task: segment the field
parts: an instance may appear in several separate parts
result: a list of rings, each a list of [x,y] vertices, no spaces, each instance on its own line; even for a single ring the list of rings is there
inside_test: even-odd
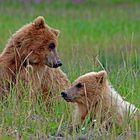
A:
[[[37,16],[41,15],[45,17],[47,23],[51,26],[60,29],[61,33],[59,39],[59,53],[63,62],[62,68],[72,82],[79,76],[90,71],[96,71],[104,69],[108,72],[109,79],[116,90],[127,100],[135,104],[140,109],[140,16],[140,4],[139,0],[123,0],[125,1],[117,0],[107,0],[101,1],[93,0],[88,0],[76,2],[76,0],[72,2],[65,0],[57,1],[51,1],[47,2],[31,3],[25,1],[21,3],[20,2],[0,1],[0,50],[2,51],[10,35],[25,24],[33,21]],[[16,135],[16,139],[19,140],[20,135],[23,140],[25,139],[41,140],[48,135],[54,135],[59,130],[64,133],[68,133],[68,127],[71,123],[73,107],[60,98],[60,93],[52,99],[52,107],[47,113],[45,110],[44,105],[41,101],[36,104],[34,104],[28,101],[26,95],[17,105],[16,98],[14,95],[14,91],[11,91],[11,94],[5,102],[0,102],[0,140],[14,140]],[[129,139],[132,140],[140,140],[140,125],[138,121],[134,123],[131,123],[133,134]],[[102,136],[102,140],[109,139],[113,140],[121,134],[121,130],[115,128],[110,136]],[[89,128],[86,128],[86,130],[82,131],[83,134],[88,132]],[[75,140],[77,136],[73,136]],[[28,93],[25,90],[25,95]]]

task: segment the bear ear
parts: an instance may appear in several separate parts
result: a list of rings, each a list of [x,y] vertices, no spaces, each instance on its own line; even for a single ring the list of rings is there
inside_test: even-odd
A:
[[[57,36],[59,36],[60,32],[61,31],[57,29],[53,29],[52,27],[51,31]]]
[[[97,74],[96,78],[98,83],[103,84],[106,82],[107,76],[107,72],[105,71],[99,71]]]
[[[34,24],[36,28],[36,29],[40,29],[45,27],[45,20],[43,16],[40,16],[36,18],[33,23],[34,23]]]

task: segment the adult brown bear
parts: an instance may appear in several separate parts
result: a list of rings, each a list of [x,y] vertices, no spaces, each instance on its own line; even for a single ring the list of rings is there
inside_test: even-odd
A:
[[[48,26],[45,22],[44,18],[40,16],[35,19],[33,23],[28,24],[19,29],[17,32],[12,35],[5,48],[1,54],[0,57],[0,91],[1,97],[7,96],[9,93],[11,86],[17,87],[17,92],[21,95],[22,93],[21,88],[21,84],[25,89],[30,86],[30,93],[36,93],[32,95],[35,95],[39,91],[43,92],[43,97],[47,97],[49,90],[52,94],[58,92],[66,87],[69,83],[67,77],[60,68],[57,68],[62,65],[57,53],[58,39],[59,31],[55,29]]]

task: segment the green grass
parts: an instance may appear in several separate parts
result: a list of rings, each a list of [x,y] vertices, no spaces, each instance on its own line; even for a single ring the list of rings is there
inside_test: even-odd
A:
[[[21,5],[20,3],[0,2],[0,9],[0,50],[2,51],[10,35],[23,25],[32,21],[39,15],[43,15],[50,26],[60,29],[61,32],[59,40],[59,52],[64,64],[62,68],[68,76],[71,82],[77,78],[80,75],[90,71],[96,71],[101,70],[103,66],[107,71],[111,82],[117,91],[129,101],[133,103],[140,108],[140,47],[139,49],[140,41],[140,17],[139,19],[140,12],[139,8],[140,4],[138,0],[133,1],[131,0],[111,0],[113,1],[106,0],[103,2],[89,0],[78,4],[76,4],[62,0],[62,2],[58,1],[54,2],[39,4]],[[71,110],[73,110],[65,101],[61,100],[52,99],[53,105],[49,112],[46,113],[43,102],[35,103],[29,101],[26,96],[17,105],[17,99],[15,94],[14,96],[14,91],[11,91],[11,96],[7,99],[7,103],[0,103],[0,139],[5,140],[10,140],[15,139],[15,129],[25,139],[34,138],[32,139],[37,139],[37,135],[42,135],[55,134],[59,126],[62,119],[61,132],[68,132],[68,127],[71,122],[72,116]],[[136,122],[133,126],[134,131],[140,131],[140,125]],[[118,131],[115,129],[110,139],[114,140],[113,136]],[[139,139],[137,134],[133,139]],[[35,119],[31,117],[35,115]],[[104,139],[106,139],[104,135]]]

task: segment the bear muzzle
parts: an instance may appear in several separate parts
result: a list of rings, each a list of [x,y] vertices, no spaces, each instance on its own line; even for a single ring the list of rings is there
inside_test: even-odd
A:
[[[62,93],[61,91],[61,96],[68,102],[75,102],[75,99],[73,98],[67,93],[63,91]]]
[[[58,60],[56,64],[52,64],[54,65],[51,67],[56,68],[62,66],[62,63],[59,59],[59,62]]]
[[[57,68],[63,65],[62,64],[62,63],[59,59],[57,62],[53,62],[49,63],[48,61],[45,62],[45,66],[46,65],[51,68]]]
[[[65,92],[61,92],[61,96],[65,99],[67,97],[67,93]]]

